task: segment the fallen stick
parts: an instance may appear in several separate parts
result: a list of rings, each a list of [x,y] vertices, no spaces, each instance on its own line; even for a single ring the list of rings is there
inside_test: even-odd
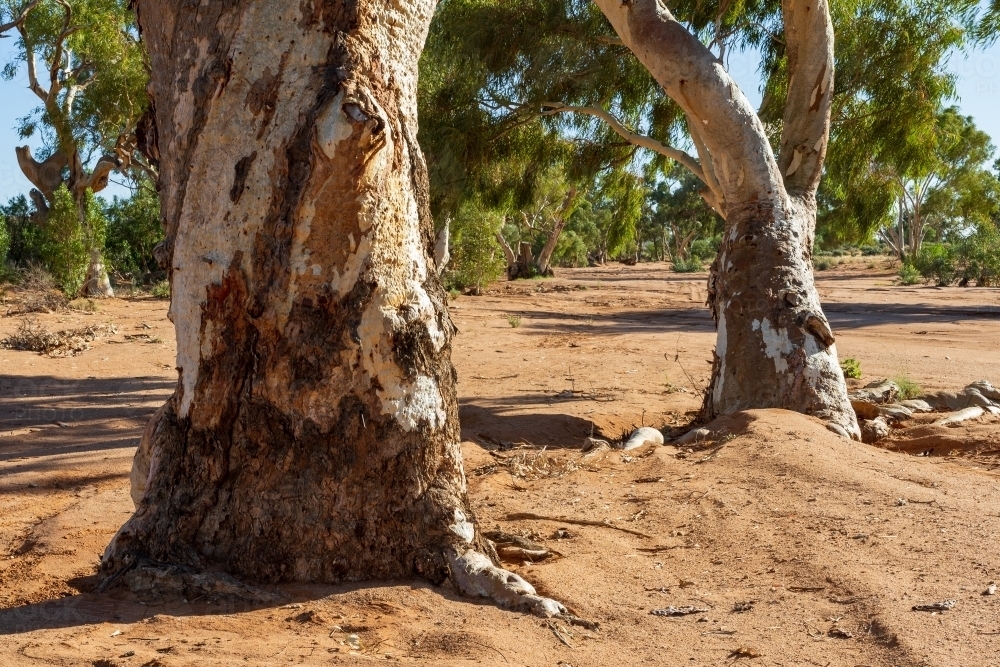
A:
[[[641,537],[649,539],[651,536],[641,532],[622,527],[616,526],[607,522],[581,519],[573,519],[565,517],[555,517],[523,512],[508,514],[504,519],[508,521],[529,520],[534,520],[547,521],[577,525],[609,528]]]

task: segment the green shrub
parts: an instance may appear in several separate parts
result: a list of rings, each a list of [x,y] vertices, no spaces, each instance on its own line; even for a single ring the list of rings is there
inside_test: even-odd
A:
[[[584,267],[588,265],[588,259],[587,246],[585,240],[578,234],[571,230],[566,230],[561,233],[552,258],[551,264],[555,266],[564,267]]]
[[[495,237],[496,232],[500,230],[504,220],[500,214],[472,204],[466,204],[459,211],[452,223],[451,230],[451,262],[445,276],[446,287],[462,290],[468,288],[478,293],[485,287],[498,279],[504,274],[506,263],[503,252]]]
[[[884,254],[883,249],[877,246],[871,245],[861,247],[861,255],[866,257],[877,256]]]
[[[832,261],[824,257],[819,259],[815,259],[813,263],[814,265],[814,269],[818,271],[824,271],[829,269],[834,265]]]
[[[709,238],[700,238],[692,242],[690,248],[689,257],[698,259],[703,263],[707,261],[712,260],[717,256],[721,241],[721,235]]]
[[[922,281],[922,277],[920,271],[911,264],[909,263],[904,263],[899,271],[900,285],[914,285]]]
[[[160,271],[152,252],[156,245],[162,241],[164,236],[159,217],[159,197],[152,185],[144,182],[130,199],[115,198],[105,211],[107,218],[106,258],[117,273],[137,284],[145,283],[150,275]]]
[[[7,224],[6,218],[0,211],[0,279],[6,274],[6,264],[11,242],[11,236]]]
[[[915,382],[905,375],[900,375],[893,378],[900,390],[900,399],[905,400],[915,399],[922,395],[922,388]]]
[[[846,358],[841,363],[841,367],[845,377],[852,379],[860,379],[862,376],[860,361],[853,358]]]
[[[678,258],[673,260],[673,271],[679,273],[689,273],[701,271],[703,268],[703,261],[693,256],[686,259]]]
[[[75,201],[64,184],[54,194],[43,236],[41,255],[44,265],[64,294],[71,297],[77,295],[85,280],[89,257],[86,234],[80,222]]]
[[[24,268],[32,264],[42,264],[41,250],[43,243],[43,228],[34,221],[27,199],[23,195],[19,195],[0,208],[0,216],[6,220],[6,230],[9,241],[7,256],[7,261],[18,267]]]
[[[151,290],[151,295],[156,298],[165,298],[169,299],[171,295],[170,282],[165,280],[155,284]]]
[[[521,317],[516,315],[508,315],[507,320],[509,324],[512,328],[518,328],[521,323]]]
[[[913,268],[918,271],[923,278],[929,280],[934,280],[938,286],[948,286],[955,280],[957,271],[956,262],[956,254],[953,247],[947,244],[928,244],[923,245],[920,252],[912,261]]]
[[[973,280],[980,287],[997,286],[1000,278],[1000,232],[991,224],[983,224],[977,229],[976,233],[966,238],[959,244],[958,249],[960,268],[960,279],[964,285]]]

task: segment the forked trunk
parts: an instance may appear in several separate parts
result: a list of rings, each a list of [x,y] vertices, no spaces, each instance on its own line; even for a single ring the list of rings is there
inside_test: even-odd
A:
[[[416,141],[416,67],[435,1],[294,4],[271,0],[201,4],[196,17],[181,0],[140,0],[137,11],[152,61],[152,90],[159,134],[160,188],[169,251],[172,295],[170,314],[176,326],[180,380],[175,393],[150,424],[137,454],[133,479],[139,508],[110,544],[101,563],[105,581],[147,558],[198,568],[215,567],[256,580],[332,582],[376,578],[421,577],[437,583],[451,575],[462,590],[513,605],[557,614],[562,607],[534,595],[527,583],[491,564],[468,503],[460,453],[454,369],[449,360],[454,329],[432,258],[434,243],[424,162]]]
[[[658,0],[595,0],[622,40],[686,114],[689,132],[701,158],[697,173],[728,220],[721,249],[712,268],[708,298],[719,327],[712,382],[705,398],[704,415],[709,418],[750,408],[786,408],[822,417],[840,434],[860,440],[860,432],[847,395],[846,384],[836,356],[833,334],[820,306],[812,275],[811,256],[816,217],[815,198],[826,153],[834,78],[833,29],[827,0],[781,0],[789,78],[779,151],[775,154],[763,123],[717,57]]]

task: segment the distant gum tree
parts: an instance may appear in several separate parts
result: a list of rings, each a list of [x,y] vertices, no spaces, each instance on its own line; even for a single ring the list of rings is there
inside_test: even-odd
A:
[[[100,241],[104,235],[88,227],[99,216],[88,210],[93,195],[107,187],[111,172],[133,168],[154,175],[153,167],[138,153],[135,130],[147,107],[146,93],[147,67],[128,0],[0,0],[0,32],[16,31],[19,37],[14,55],[1,72],[4,78],[11,81],[24,72],[29,90],[40,100],[40,106],[21,120],[18,130],[23,139],[40,133],[47,150],[44,160],[35,159],[28,145],[16,148],[19,167],[35,188],[31,193],[38,224],[45,226],[59,188],[65,187],[74,203],[81,238],[88,240],[84,261],[86,273],[80,291],[91,296],[114,296],[104,263]]]

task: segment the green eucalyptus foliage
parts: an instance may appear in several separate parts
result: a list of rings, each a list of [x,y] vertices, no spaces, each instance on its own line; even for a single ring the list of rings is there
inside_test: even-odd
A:
[[[11,234],[8,227],[6,216],[0,211],[0,276],[3,276],[6,272],[7,259],[11,244]]]
[[[947,70],[949,57],[968,43],[977,4],[976,0],[853,0],[831,3],[836,35],[836,78],[830,141],[821,191],[819,225],[823,237],[831,244],[871,242],[878,230],[893,223],[907,176],[929,170],[941,136],[940,123],[943,103],[955,96],[955,75]]]
[[[706,229],[695,236],[711,236],[722,225],[696,195],[702,185],[694,176],[678,179],[672,161],[627,144],[602,121],[578,113],[545,114],[551,104],[603,108],[637,132],[678,147],[689,145],[684,115],[615,36],[596,6],[588,0],[441,0],[422,61],[420,99],[421,140],[428,156],[435,213],[453,211],[468,197],[509,215],[529,206],[551,169],[561,169],[569,180],[586,188],[588,197],[607,198],[595,191],[599,183],[623,183],[642,174],[643,187],[626,191],[651,190],[656,201],[628,209],[636,214],[607,221],[609,241],[621,251],[651,242],[654,254],[665,256],[663,222],[676,211],[702,207],[696,218]],[[870,242],[878,230],[891,222],[903,188],[895,176],[926,168],[929,148],[935,144],[943,103],[955,94],[955,79],[947,69],[947,58],[976,35],[978,0],[841,0],[830,5],[837,38],[837,74],[828,160],[820,196],[819,237],[829,243]],[[723,3],[698,0],[674,0],[669,10],[725,62],[736,52],[759,53],[764,99],[759,113],[775,146],[780,139],[788,77],[780,0],[735,0]],[[682,241],[688,233],[683,218],[674,222]],[[968,206],[975,197],[949,197]],[[594,256],[608,250],[589,245]]]
[[[148,180],[142,180],[134,194],[128,199],[115,198],[106,208],[105,212],[108,222],[106,249],[107,258],[116,273],[139,283],[145,282],[148,276],[160,270],[153,256],[153,248],[165,238],[160,223],[159,195]]]
[[[0,217],[4,218],[9,241],[7,260],[17,266],[23,267],[33,263],[41,263],[41,248],[43,240],[43,230],[32,218],[30,204],[25,196],[20,195],[9,200],[7,204],[0,207]]]
[[[963,286],[974,282],[981,287],[996,287],[1000,278],[1000,234],[992,223],[981,225],[972,235],[947,243],[929,243],[924,245],[919,253],[907,266],[926,280],[933,280],[938,286],[948,286],[957,282]]]
[[[620,45],[614,43],[614,33],[598,9],[588,0],[445,0],[439,4],[420,66],[420,139],[429,164],[433,208],[438,217],[455,211],[469,198],[510,216],[533,206],[553,169],[563,171],[566,181],[600,200],[612,196],[613,190],[624,197],[614,229],[607,230],[611,246],[627,245],[639,216],[635,196],[636,148],[624,142],[603,122],[575,114],[543,115],[544,103],[600,105],[646,133],[668,142],[677,135],[679,109],[664,96],[643,67]]]
[[[445,275],[445,281],[448,288],[462,289],[471,288],[477,293],[490,283],[498,279],[503,274],[506,264],[503,252],[495,236],[503,224],[502,216],[470,201],[465,201],[451,223],[451,257],[450,268]]]
[[[29,14],[13,57],[3,68],[2,75],[8,81],[24,75],[29,54],[33,53],[36,59],[40,87],[50,91],[49,69],[54,65],[58,65],[60,92],[20,120],[18,131],[23,139],[39,133],[50,151],[62,150],[67,156],[79,151],[85,162],[89,156],[111,151],[120,135],[128,133],[145,111],[148,101],[145,89],[148,78],[146,61],[128,0],[69,0],[71,35],[64,37],[66,10],[64,4],[53,0],[44,0]],[[0,14],[7,17],[19,13],[24,0],[0,0]],[[74,91],[74,84],[83,85],[82,89]]]

